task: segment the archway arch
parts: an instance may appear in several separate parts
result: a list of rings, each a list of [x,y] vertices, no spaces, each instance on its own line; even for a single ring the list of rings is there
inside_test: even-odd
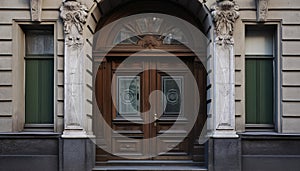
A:
[[[176,1],[163,1],[165,2],[157,1],[150,1],[147,0],[143,1],[118,1],[121,2],[117,5],[112,5],[114,4],[107,5],[108,1],[103,1],[97,5],[99,12],[99,16],[101,13],[101,16],[98,20],[92,12],[91,17],[95,23],[92,25],[88,25],[89,30],[94,33],[104,26],[112,22],[125,16],[128,16],[145,12],[161,13],[166,14],[173,15],[187,21],[198,28],[201,32],[205,34],[205,36],[209,38],[210,36],[212,26],[208,23],[211,23],[208,16],[209,16],[202,4],[198,1],[194,1],[195,6],[191,3],[179,3]],[[158,6],[158,3],[166,5],[165,7],[171,7],[166,9],[163,9],[164,6]],[[183,12],[179,13],[173,13],[181,8]],[[99,37],[102,39],[106,39],[104,34],[103,37]],[[110,9],[106,9],[105,6],[109,6]],[[94,38],[94,45],[96,40],[98,40]],[[206,89],[204,84],[202,88]],[[144,7],[152,7],[149,9]],[[196,11],[193,7],[197,7]],[[88,43],[91,43],[92,38]],[[139,8],[133,8],[135,7],[141,7]],[[96,20],[98,22],[96,25]],[[127,148],[132,148],[131,146]],[[206,54],[205,58],[208,55]],[[148,4],[146,5],[142,3]]]
[[[122,0],[102,0],[92,6],[90,10],[89,16],[87,22],[87,31],[85,35],[89,39],[97,30],[103,26],[103,23],[99,22],[104,20],[117,9],[124,8],[126,4],[129,6],[136,3],[141,3],[148,2],[150,7],[152,2],[152,4],[166,2],[166,4],[170,4],[174,7],[177,6],[177,9],[180,8],[193,17],[194,21],[193,23],[196,27],[198,26],[201,31],[206,35],[208,39],[212,39],[214,25],[210,12],[209,8],[203,3],[198,0],[185,0],[187,1],[181,0],[179,1],[177,0]],[[175,16],[177,15],[177,11],[169,11],[173,8],[168,8],[168,6],[162,6],[161,8],[155,11]],[[131,14],[145,12],[153,12],[156,10],[152,8],[145,9],[137,9]],[[114,20],[118,19],[122,15],[124,18],[124,13],[119,16],[115,16]],[[183,20],[187,19],[183,16],[177,16]],[[130,13],[127,12],[127,15],[130,15]],[[104,24],[108,24],[105,21]],[[107,22],[111,22],[111,20]]]

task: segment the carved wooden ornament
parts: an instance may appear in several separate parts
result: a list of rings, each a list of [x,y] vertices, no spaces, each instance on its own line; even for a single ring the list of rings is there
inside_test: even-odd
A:
[[[144,48],[150,49],[157,48],[163,44],[162,42],[163,41],[158,38],[154,36],[150,35],[147,35],[145,36],[140,40],[137,42],[137,46],[138,45]]]

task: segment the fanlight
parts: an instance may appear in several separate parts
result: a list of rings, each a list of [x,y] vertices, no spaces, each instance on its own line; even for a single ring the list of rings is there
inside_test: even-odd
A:
[[[163,44],[168,44],[166,45],[175,44],[180,44],[184,43],[185,44],[189,42],[187,42],[187,38],[186,36],[182,30],[182,28],[177,27],[178,23],[172,23],[163,18],[155,16],[150,16],[148,17],[138,18],[134,20],[128,21],[127,23],[123,23],[113,42],[114,45],[119,44],[130,44],[143,45],[140,41],[142,40],[148,42],[146,41],[150,41],[152,42],[154,41],[149,39],[156,39],[157,42],[161,42]]]

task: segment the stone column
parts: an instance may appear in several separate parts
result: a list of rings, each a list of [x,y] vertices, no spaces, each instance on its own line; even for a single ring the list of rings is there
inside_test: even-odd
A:
[[[239,8],[235,1],[231,0],[218,0],[212,7],[212,12],[211,12],[215,25],[214,57],[214,63],[213,70],[214,74],[213,83],[213,107],[212,124],[209,130],[211,131],[210,136],[217,138],[232,138],[237,137],[235,130],[235,79],[234,46],[233,34],[235,22],[239,16],[238,12]]]
[[[65,53],[64,62],[64,122],[65,128],[62,137],[67,138],[82,138],[87,136],[84,126],[84,73],[83,46],[84,42],[83,37],[83,27],[87,19],[88,14],[86,6],[83,5],[78,2],[73,0],[74,1],[65,1],[63,5],[60,9],[61,13],[60,15],[64,22],[65,43],[64,46]]]

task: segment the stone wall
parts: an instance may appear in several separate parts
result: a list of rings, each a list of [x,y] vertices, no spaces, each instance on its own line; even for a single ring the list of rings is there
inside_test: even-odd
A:
[[[296,0],[287,0],[283,1],[279,0],[269,0],[267,17],[265,24],[278,24],[278,43],[279,47],[277,56],[278,60],[277,67],[279,71],[276,77],[278,88],[276,92],[278,99],[275,104],[277,111],[275,114],[277,118],[278,132],[287,133],[300,133],[300,56],[300,19],[299,15],[300,9],[300,1]],[[236,71],[236,129],[241,132],[245,129],[245,71],[245,53],[244,49],[245,25],[247,23],[255,23],[257,14],[256,11],[256,4],[255,0],[237,0],[237,2],[240,6],[240,18],[237,22],[235,33],[235,43]]]
[[[297,0],[288,0],[284,1],[276,0],[269,0],[269,9],[266,23],[278,23],[279,27],[279,52],[278,56],[279,60],[280,73],[277,77],[279,85],[278,93],[279,97],[277,104],[278,113],[275,113],[279,116],[278,125],[279,125],[278,132],[291,133],[300,133],[300,53],[299,49],[300,43],[300,19],[299,15],[300,7],[300,2]],[[21,114],[24,101],[23,83],[20,74],[23,74],[23,68],[19,66],[18,60],[23,59],[24,55],[20,51],[23,39],[17,34],[20,29],[17,25],[24,24],[31,24],[30,0],[2,0],[0,7],[0,94],[0,123],[1,127],[0,132],[7,132],[20,131],[20,123],[16,121]],[[236,97],[236,127],[237,131],[241,132],[245,130],[245,76],[244,72],[245,58],[244,50],[245,22],[256,22],[256,5],[255,0],[236,0],[240,7],[240,12],[241,16],[237,22],[234,34],[235,38],[235,49]],[[43,0],[41,17],[42,23],[49,23],[54,25],[55,29],[55,66],[56,70],[55,77],[55,95],[56,99],[55,108],[55,129],[59,132],[63,130],[64,103],[63,89],[64,47],[63,26],[59,16],[59,9],[62,4],[62,0]],[[85,31],[86,43],[91,46],[86,46],[87,63],[91,56],[92,35],[102,12],[108,11],[113,8],[114,4],[107,5],[103,4],[101,11],[95,6],[95,2],[91,0],[81,0],[91,10]],[[212,97],[211,80],[208,80],[208,118],[212,113],[210,104]],[[90,103],[86,102],[87,125],[91,125],[91,110]],[[209,48],[208,55],[208,73],[211,79],[213,74],[210,70],[211,62],[211,54],[214,50]],[[206,10],[208,10],[213,1],[208,0]],[[206,34],[211,34],[210,28],[208,26]],[[207,17],[202,19],[205,24],[209,17]],[[88,75],[85,79],[92,79]],[[91,99],[90,94],[87,99]]]
[[[64,54],[63,43],[64,39],[63,34],[63,27],[62,22],[59,17],[59,9],[62,4],[62,0],[43,0],[41,18],[42,22],[31,22],[30,0],[2,0],[0,3],[0,68],[0,132],[10,132],[21,131],[24,123],[24,102],[25,98],[24,93],[24,83],[23,79],[24,75],[24,70],[23,66],[25,50],[24,49],[24,34],[20,26],[22,24],[50,24],[54,26],[55,46],[54,45],[55,52],[54,56],[55,68],[55,111],[54,115],[55,125],[55,130],[61,132],[63,128],[63,66]],[[18,121],[18,119],[23,121]]]

